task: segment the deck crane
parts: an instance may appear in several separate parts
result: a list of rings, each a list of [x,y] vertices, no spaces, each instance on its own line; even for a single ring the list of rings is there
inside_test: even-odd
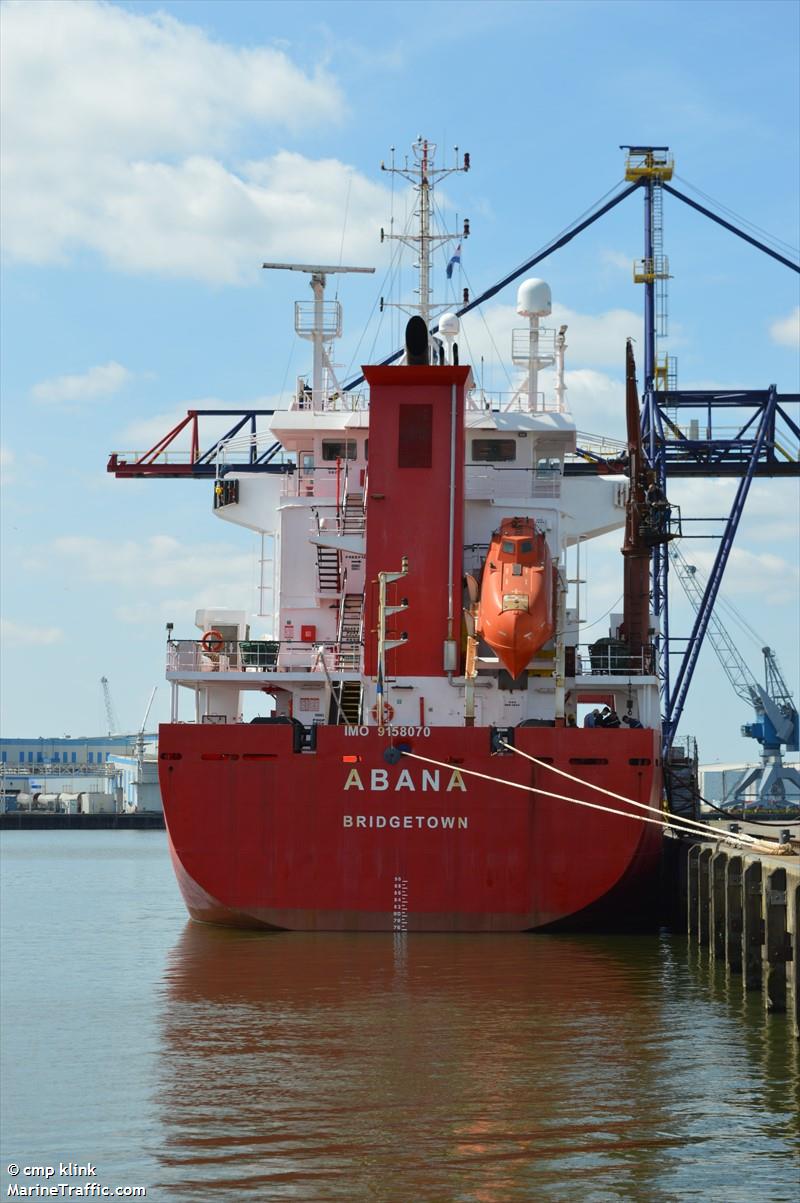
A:
[[[109,737],[120,733],[119,723],[114,708],[111,696],[109,681],[104,675],[100,680],[103,693]]]
[[[763,646],[765,681],[763,687],[755,678],[717,614],[712,612],[707,634],[723,669],[736,693],[753,707],[757,721],[742,725],[740,733],[757,740],[761,747],[761,764],[747,772],[736,785],[731,801],[744,804],[749,796],[761,803],[785,803],[787,782],[800,792],[800,773],[793,767],[783,763],[782,750],[797,751],[800,746],[798,712],[781,672],[773,648]],[[706,583],[694,565],[689,564],[675,543],[668,548],[673,568],[694,610],[698,612],[703,599]]]

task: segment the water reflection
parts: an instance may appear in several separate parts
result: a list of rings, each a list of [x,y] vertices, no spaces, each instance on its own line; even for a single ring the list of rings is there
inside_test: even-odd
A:
[[[509,1200],[672,1200],[688,1197],[795,1199],[786,1064],[774,1089],[776,1066],[763,1056],[764,1021],[742,1030],[743,1018],[706,993],[700,975],[686,962],[685,949],[658,938],[290,935],[265,936],[187,925],[169,959],[163,990],[161,1073],[157,1096],[165,1142],[158,1152],[167,1197],[401,1203],[435,1200],[505,1203]],[[760,1155],[756,1191],[752,1155]]]

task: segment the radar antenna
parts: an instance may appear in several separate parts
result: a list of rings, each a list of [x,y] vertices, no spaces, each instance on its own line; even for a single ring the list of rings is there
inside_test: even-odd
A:
[[[310,285],[315,298],[311,305],[301,302],[295,302],[295,331],[301,337],[313,342],[313,368],[311,398],[312,408],[322,408],[325,395],[323,379],[326,369],[337,391],[342,391],[336,377],[333,365],[325,345],[342,334],[342,310],[339,301],[325,302],[324,297],[327,276],[331,274],[361,273],[374,274],[375,268],[365,267],[296,264],[277,262],[263,262],[262,268],[272,270],[283,270],[303,272],[311,276]]]

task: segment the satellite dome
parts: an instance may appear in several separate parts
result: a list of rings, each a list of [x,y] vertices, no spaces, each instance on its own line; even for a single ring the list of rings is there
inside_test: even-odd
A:
[[[552,311],[551,291],[549,286],[545,281],[535,278],[531,278],[524,281],[519,287],[517,297],[517,313],[522,317],[545,316],[550,315]]]
[[[452,312],[447,312],[442,314],[439,320],[439,334],[452,337],[459,333],[460,325],[458,316]]]

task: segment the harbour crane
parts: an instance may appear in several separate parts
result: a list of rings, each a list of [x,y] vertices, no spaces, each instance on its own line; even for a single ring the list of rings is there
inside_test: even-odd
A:
[[[737,695],[752,706],[757,721],[742,725],[741,734],[757,740],[761,748],[761,765],[751,769],[737,782],[730,801],[745,804],[748,798],[762,804],[786,803],[786,785],[791,784],[800,794],[800,772],[783,762],[783,750],[797,751],[800,746],[800,727],[797,709],[778,665],[775,653],[769,646],[763,646],[765,680],[763,687],[755,678],[715,610],[710,619],[707,634],[723,669]],[[694,565],[688,563],[676,544],[672,543],[669,548],[670,561],[689,601],[697,614],[702,604],[706,583]]]
[[[103,691],[108,731],[107,732],[109,736],[115,735],[120,733],[120,726],[114,708],[111,696],[108,678],[104,676],[99,680]]]

